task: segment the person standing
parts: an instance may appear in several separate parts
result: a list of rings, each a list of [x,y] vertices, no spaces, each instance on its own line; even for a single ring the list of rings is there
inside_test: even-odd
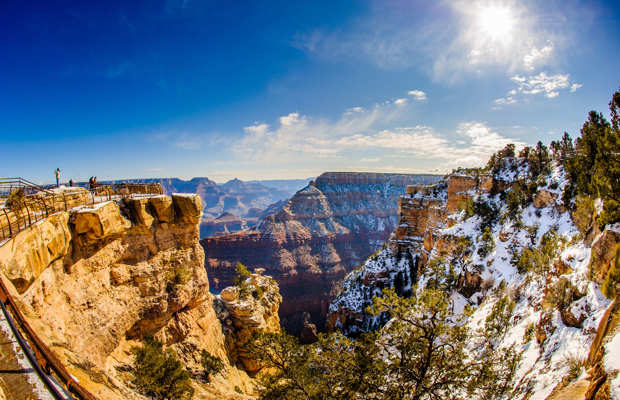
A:
[[[60,172],[61,172],[59,168],[57,168],[55,172],[56,180],[57,183],[57,187],[59,187],[60,177]]]

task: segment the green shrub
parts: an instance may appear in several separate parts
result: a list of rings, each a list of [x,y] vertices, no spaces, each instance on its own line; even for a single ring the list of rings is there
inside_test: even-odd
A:
[[[583,296],[567,278],[563,277],[556,282],[547,293],[546,302],[559,310],[567,309],[571,303],[577,300]]]
[[[481,257],[485,257],[493,251],[495,247],[495,243],[494,238],[489,227],[485,227],[482,235],[478,239],[480,243],[480,247],[478,249],[478,255]]]
[[[523,340],[523,344],[527,344],[528,343],[533,339],[535,332],[535,323],[531,323],[526,326],[524,333]]]
[[[510,319],[516,304],[507,296],[502,296],[494,305],[491,312],[486,318],[484,332],[485,336],[491,339],[503,336],[507,330],[510,324]]]
[[[237,265],[235,271],[236,274],[233,281],[235,286],[241,286],[246,283],[246,280],[251,277],[251,274],[247,269],[242,263],[237,263]]]
[[[483,199],[478,199],[473,202],[473,211],[476,215],[480,216],[482,220],[481,224],[481,228],[491,227],[497,220],[499,216],[499,210],[493,204],[488,202]]]
[[[620,221],[620,203],[614,200],[608,199],[604,203],[602,211],[600,215],[597,219],[598,226],[602,229],[604,229],[604,225],[613,224]]]
[[[565,357],[564,362],[568,368],[568,376],[569,381],[573,381],[580,376],[584,363],[583,359],[575,355],[569,355]]]
[[[191,280],[192,276],[192,271],[188,268],[184,266],[174,267],[173,282],[177,285],[184,285]]]
[[[224,368],[224,364],[222,360],[218,357],[211,355],[210,353],[203,349],[201,353],[201,363],[203,370],[204,377],[208,382],[212,376],[221,372]]]
[[[20,212],[23,207],[24,209],[26,199],[23,188],[18,188],[18,189],[11,191],[7,200],[5,204],[7,208],[16,213]]]
[[[475,214],[474,209],[474,202],[472,198],[466,198],[466,199],[459,202],[458,208],[465,211],[465,219],[467,219],[471,217]]]
[[[522,206],[526,203],[526,197],[521,188],[520,184],[514,183],[506,198],[506,202],[508,210],[507,214],[511,219],[516,221],[518,219],[518,215],[520,211]]]
[[[548,273],[550,263],[556,255],[559,248],[559,239],[555,230],[552,229],[543,235],[540,245],[536,248],[525,249],[521,254],[516,264],[517,269],[520,273],[533,272],[540,274]]]
[[[187,399],[192,397],[194,391],[191,385],[191,375],[183,366],[171,349],[164,351],[161,344],[155,341],[151,338],[147,337],[142,347],[133,347],[131,350],[136,359],[135,365],[133,382],[139,391],[145,395],[158,400],[171,399]]]

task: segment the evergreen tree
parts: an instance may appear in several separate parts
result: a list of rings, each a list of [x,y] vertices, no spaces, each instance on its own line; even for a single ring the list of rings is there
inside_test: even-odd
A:
[[[581,130],[581,137],[576,140],[574,155],[566,159],[565,166],[571,182],[571,186],[564,195],[569,199],[573,197],[567,194],[576,193],[601,198],[604,202],[604,209],[599,219],[599,225],[611,224],[620,221],[620,159],[620,137],[618,109],[620,105],[620,91],[614,94],[609,104],[612,123],[607,122],[601,113],[591,111]]]

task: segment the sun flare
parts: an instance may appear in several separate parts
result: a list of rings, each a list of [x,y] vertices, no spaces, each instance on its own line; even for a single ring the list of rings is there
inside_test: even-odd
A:
[[[512,10],[508,7],[496,6],[490,6],[481,8],[477,16],[477,23],[482,33],[493,40],[502,41],[507,41],[511,38],[514,25],[514,18]]]

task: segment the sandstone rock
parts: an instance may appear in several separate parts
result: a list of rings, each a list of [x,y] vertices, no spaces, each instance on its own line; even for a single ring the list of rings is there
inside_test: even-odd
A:
[[[119,207],[113,202],[109,201],[104,203],[99,204],[92,207],[82,207],[76,212],[71,214],[71,222],[77,234],[84,234],[88,240],[102,239],[108,237],[119,234],[128,229],[131,225],[130,221],[125,218],[121,213]]]
[[[142,399],[130,383],[131,376],[123,372],[134,362],[130,350],[145,335],[151,335],[177,352],[185,365],[197,374],[200,370],[200,356],[202,349],[215,354],[225,362],[226,368],[208,388],[196,381],[197,397],[206,399],[249,398],[235,392],[235,385],[250,394],[254,389],[246,373],[229,364],[222,327],[213,309],[207,276],[204,267],[204,251],[198,243],[196,209],[186,204],[180,209],[192,216],[176,223],[152,223],[150,229],[145,229],[143,212],[151,213],[144,201],[128,204],[134,223],[124,217],[117,203],[108,202],[96,207],[85,207],[52,216],[22,232],[0,248],[0,261],[3,273],[12,278],[22,295],[17,300],[32,326],[74,376],[99,399]],[[277,303],[266,302],[264,322],[267,327],[278,326]],[[159,205],[174,203],[158,200]]]
[[[546,190],[539,190],[534,197],[533,202],[533,206],[538,209],[539,209],[555,205],[555,199],[557,195]]]
[[[172,194],[172,201],[174,205],[176,218],[180,222],[191,224],[199,224],[202,213],[202,203],[200,197],[195,194]]]
[[[124,198],[124,203],[128,206],[131,211],[131,217],[137,224],[149,227],[154,223],[154,219],[147,209],[148,208],[149,200],[148,198]]]
[[[257,373],[261,369],[260,365],[245,352],[242,346],[255,332],[280,332],[280,322],[278,314],[278,309],[282,300],[276,283],[269,277],[253,273],[247,281],[249,289],[242,297],[238,287],[234,286],[225,288],[215,300],[221,302],[220,307],[226,311],[217,313],[226,327],[231,327],[227,332],[227,342],[232,354],[237,354],[246,371],[251,374]]]
[[[315,342],[318,340],[318,336],[316,326],[311,321],[309,313],[305,312],[303,315],[303,327],[300,334],[300,342],[306,344],[310,344]]]
[[[446,208],[449,213],[457,212],[461,206],[469,199],[473,197],[473,192],[477,187],[478,181],[477,177],[468,175],[460,175],[450,175],[448,178],[448,200]]]
[[[159,222],[166,223],[173,222],[174,218],[174,209],[172,199],[171,197],[161,195],[163,196],[155,196],[149,198],[149,202],[153,209],[154,213],[157,218]]]
[[[602,284],[605,279],[615,257],[616,246],[620,243],[620,228],[617,224],[613,226],[608,226],[592,245],[592,252],[590,268],[593,278],[597,283]]]
[[[70,249],[71,235],[68,225],[69,213],[60,213],[51,216],[16,235],[10,242],[0,247],[0,269],[15,286],[20,293],[24,292],[30,285],[53,261],[64,257]]]

